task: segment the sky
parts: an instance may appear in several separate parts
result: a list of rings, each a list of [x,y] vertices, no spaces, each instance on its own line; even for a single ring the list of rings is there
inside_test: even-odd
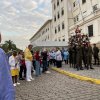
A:
[[[30,43],[29,40],[43,24],[45,21],[51,18],[51,0],[0,0],[0,31],[2,35],[2,43],[7,40],[11,40],[15,43],[17,47],[21,49],[25,49],[28,44]]]

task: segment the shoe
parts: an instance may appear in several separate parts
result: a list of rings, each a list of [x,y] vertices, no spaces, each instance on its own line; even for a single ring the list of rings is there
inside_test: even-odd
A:
[[[19,78],[19,80],[26,80],[23,78]]]
[[[30,80],[34,80],[34,78],[30,78]]]
[[[32,80],[28,79],[27,82],[30,82]]]
[[[19,85],[21,84],[17,82],[16,84]]]
[[[14,83],[13,86],[16,87],[16,83]]]
[[[47,74],[52,73],[49,71],[44,72]]]
[[[90,67],[90,69],[95,69],[92,67]]]

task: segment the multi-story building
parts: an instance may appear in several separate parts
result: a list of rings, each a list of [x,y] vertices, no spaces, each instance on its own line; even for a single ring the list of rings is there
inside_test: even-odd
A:
[[[41,41],[39,42],[44,41],[51,41],[52,39],[52,20],[51,19],[47,21],[46,21],[40,29],[36,32],[34,36],[30,39],[31,43],[36,42],[37,42]]]
[[[52,6],[52,20],[48,20],[36,33],[31,39],[30,38],[31,43],[38,41],[63,41],[68,42],[68,38],[72,35],[71,34],[75,33],[75,29],[78,24],[81,30],[82,29],[81,33],[82,32],[84,34],[88,34],[92,43],[96,43],[100,42],[100,0],[51,0]]]
[[[75,28],[78,24],[82,30],[82,33],[87,34],[89,35],[90,39],[90,40],[92,43],[96,43],[100,42],[100,0],[70,0],[70,3],[72,8],[70,14],[72,19],[69,19],[69,33],[70,35],[74,33],[75,32]]]
[[[54,35],[53,40],[54,41],[68,41],[68,17],[67,6],[67,2],[68,4],[67,0],[52,0],[52,15],[53,29],[52,33],[53,31],[53,37]]]

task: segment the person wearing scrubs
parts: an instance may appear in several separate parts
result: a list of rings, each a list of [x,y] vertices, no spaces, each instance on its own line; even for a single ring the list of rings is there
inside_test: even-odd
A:
[[[0,100],[15,100],[15,90],[13,85],[12,78],[10,72],[10,66],[8,62],[7,57],[4,51],[0,48]],[[0,35],[0,44],[1,42],[1,33]]]

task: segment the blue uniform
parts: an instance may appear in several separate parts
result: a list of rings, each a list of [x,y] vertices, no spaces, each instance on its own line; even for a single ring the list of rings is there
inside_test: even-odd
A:
[[[0,48],[0,100],[15,100],[15,90],[13,86],[12,78],[10,74],[10,68],[6,55],[4,51]]]

